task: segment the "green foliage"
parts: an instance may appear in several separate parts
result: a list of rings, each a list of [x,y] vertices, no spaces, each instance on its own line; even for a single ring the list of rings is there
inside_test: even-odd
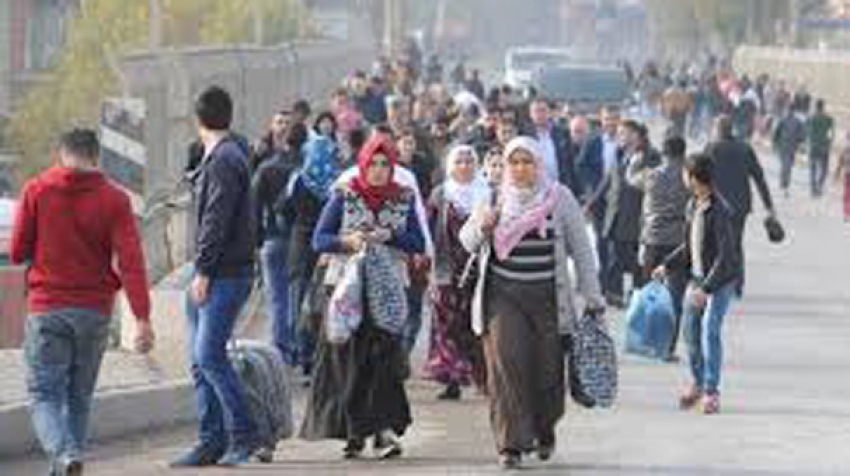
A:
[[[97,126],[101,100],[118,92],[118,82],[114,68],[121,54],[148,47],[150,0],[84,0],[81,9],[70,21],[66,46],[45,80],[30,89],[12,118],[10,129],[13,146],[23,155],[19,171],[23,177],[31,176],[48,164],[52,137],[71,126]],[[298,32],[299,18],[305,14],[301,0],[161,0],[164,46],[213,45],[254,42],[256,30],[255,18],[260,18],[261,44],[273,44],[294,38]]]

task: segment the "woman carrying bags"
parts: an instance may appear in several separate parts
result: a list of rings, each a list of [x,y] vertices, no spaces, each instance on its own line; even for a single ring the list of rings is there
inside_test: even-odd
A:
[[[361,260],[360,276],[363,280],[362,319],[344,343],[331,342],[326,335],[321,339],[314,379],[302,432],[305,440],[338,439],[348,441],[343,453],[346,458],[357,458],[362,454],[367,438],[374,436],[374,448],[381,458],[398,457],[402,451],[399,439],[412,422],[409,405],[403,382],[400,336],[404,322],[403,307],[406,283],[404,255],[424,252],[425,242],[414,207],[414,197],[410,190],[399,186],[391,179],[398,155],[393,143],[379,134],[368,141],[358,157],[358,175],[335,191],[323,210],[313,238],[313,247],[318,252],[331,254],[325,281],[328,286],[337,286],[351,256],[362,253],[369,257]],[[387,279],[387,274],[398,273],[399,279]],[[324,319],[333,319],[335,315],[329,314]]]
[[[458,238],[459,231],[471,214],[477,203],[489,196],[489,187],[486,180],[476,171],[478,159],[472,146],[462,145],[452,149],[446,159],[446,181],[435,189],[429,200],[428,213],[435,244],[435,265],[436,287],[433,298],[433,322],[426,373],[429,377],[445,386],[438,398],[444,400],[456,400],[461,398],[461,387],[470,384],[473,379],[480,388],[485,386],[482,356],[479,340],[472,331],[470,316],[474,282],[461,282],[470,255],[463,247]]]
[[[549,460],[555,448],[555,426],[565,412],[565,370],[562,337],[570,335],[577,316],[567,258],[574,260],[578,283],[577,288],[589,309],[598,310],[603,306],[595,260],[580,206],[569,190],[547,178],[543,155],[537,142],[529,137],[520,137],[511,141],[505,148],[504,176],[497,206],[477,212],[460,231],[460,240],[469,252],[479,254],[478,279],[474,295],[472,316],[474,332],[482,336],[491,404],[492,426],[502,466],[509,469],[520,466],[523,453],[536,451],[540,460]]]

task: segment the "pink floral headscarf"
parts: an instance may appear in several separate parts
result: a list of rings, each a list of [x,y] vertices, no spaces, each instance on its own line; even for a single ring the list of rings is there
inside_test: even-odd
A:
[[[545,236],[547,225],[547,218],[551,215],[558,203],[563,197],[564,189],[548,177],[539,143],[533,138],[522,136],[511,140],[506,147],[504,155],[506,165],[509,157],[519,150],[523,150],[531,154],[537,164],[537,180],[531,188],[521,188],[516,185],[506,170],[501,189],[499,222],[496,228],[494,240],[496,256],[503,261],[530,231],[537,230],[541,237]]]

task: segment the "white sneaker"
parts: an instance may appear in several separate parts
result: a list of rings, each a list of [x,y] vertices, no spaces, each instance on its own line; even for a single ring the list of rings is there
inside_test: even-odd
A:
[[[377,457],[381,459],[391,459],[396,458],[402,455],[403,451],[399,437],[391,430],[385,430],[375,437],[374,446],[374,450]]]

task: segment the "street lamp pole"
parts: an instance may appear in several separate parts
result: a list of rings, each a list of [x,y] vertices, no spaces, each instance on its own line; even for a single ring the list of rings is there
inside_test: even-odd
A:
[[[153,51],[158,50],[162,45],[162,27],[163,13],[161,0],[149,0],[149,35],[148,50]]]

